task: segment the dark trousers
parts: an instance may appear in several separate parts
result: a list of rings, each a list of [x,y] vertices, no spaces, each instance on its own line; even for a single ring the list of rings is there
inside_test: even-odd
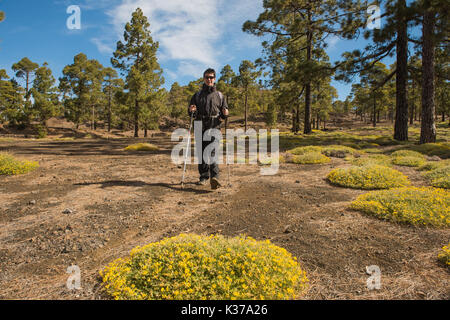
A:
[[[211,137],[211,141],[202,141],[201,156],[199,153],[199,159],[202,159],[202,163],[198,164],[198,169],[200,174],[200,178],[201,180],[205,179],[214,178],[219,178],[219,166],[216,162],[216,161],[210,164],[204,163],[206,162],[203,156],[204,151],[207,146],[213,143],[215,143],[215,137]],[[215,149],[211,154],[212,157],[216,156],[215,155]],[[200,150],[197,151],[200,152]]]

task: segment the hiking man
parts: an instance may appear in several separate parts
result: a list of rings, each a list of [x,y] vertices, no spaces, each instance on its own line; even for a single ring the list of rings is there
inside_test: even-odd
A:
[[[204,133],[209,129],[219,129],[220,127],[221,119],[226,119],[229,113],[227,103],[222,93],[217,90],[215,85],[216,77],[216,73],[214,69],[209,68],[204,72],[203,77],[204,83],[202,89],[191,98],[190,105],[188,109],[189,117],[193,113],[195,113],[195,121],[202,121],[202,138]],[[203,158],[204,151],[207,146],[215,142],[215,138],[212,137],[211,141],[205,141],[202,139],[202,148],[198,150],[199,153],[198,158],[203,160],[198,164],[198,169],[200,174],[199,185],[205,185],[210,178],[211,189],[218,189],[221,185],[219,178],[219,165],[215,162],[208,165]],[[211,157],[215,157],[214,152],[213,151]]]

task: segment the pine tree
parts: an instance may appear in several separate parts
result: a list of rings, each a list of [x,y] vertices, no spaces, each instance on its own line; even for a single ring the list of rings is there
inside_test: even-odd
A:
[[[237,91],[235,87],[233,86],[234,80],[236,77],[236,75],[229,64],[228,64],[224,66],[220,72],[220,76],[217,85],[218,90],[222,92],[225,96],[229,109],[233,109],[233,102],[237,97]]]
[[[349,81],[353,75],[365,70],[372,68],[377,62],[388,56],[396,55],[396,69],[386,77],[385,81],[387,81],[395,75],[396,87],[396,101],[394,133],[394,139],[401,141],[408,141],[408,98],[407,100],[408,58],[408,23],[414,19],[414,11],[411,6],[407,6],[406,0],[390,1],[391,0],[379,1],[380,6],[384,3],[384,12],[381,18],[383,22],[380,29],[366,30],[363,35],[367,39],[371,38],[373,43],[365,47],[363,54],[359,49],[352,52],[347,52],[342,55],[345,60],[337,63],[338,71],[338,79],[344,79]],[[360,1],[352,1],[356,4]]]
[[[35,72],[39,66],[37,63],[32,62],[29,58],[25,57],[23,59],[18,62],[13,64],[12,68],[16,73],[16,77],[25,79],[25,87],[26,91],[25,98],[26,96],[26,101],[29,102],[30,98],[30,93],[29,89],[32,82],[32,76],[33,78]]]
[[[80,122],[91,120],[92,127],[95,120],[95,109],[101,101],[101,87],[103,72],[103,66],[96,60],[88,60],[84,53],[80,53],[74,57],[74,63],[66,66],[63,70],[63,76],[60,80],[59,90],[69,96],[64,100],[65,114],[66,118],[75,123],[78,129]]]
[[[107,101],[107,110],[106,115],[107,113],[108,132],[112,131],[111,130],[111,126],[113,114],[114,104],[115,106],[116,94],[117,92],[123,90],[124,85],[124,81],[120,78],[118,78],[117,72],[112,68],[105,68],[103,71],[103,92],[105,97]]]
[[[13,79],[9,80],[8,81],[9,77],[4,69],[0,69],[0,122],[2,123],[6,121],[13,125],[21,125],[23,126],[27,124],[28,116],[24,109],[25,104],[23,100],[25,92],[23,88]]]
[[[376,127],[377,119],[377,115],[380,111],[380,106],[377,107],[377,102],[380,103],[384,96],[383,88],[381,87],[386,83],[383,83],[389,74],[389,71],[383,63],[377,61],[372,68],[364,71],[360,73],[361,82],[364,87],[368,89],[368,94],[367,98],[369,105],[372,104],[372,109],[371,118],[373,127]]]
[[[117,48],[111,61],[112,65],[116,68],[120,69],[126,77],[126,89],[128,89],[133,102],[134,126],[134,136],[138,137],[139,126],[140,104],[145,102],[149,103],[151,108],[152,102],[148,100],[152,95],[156,96],[160,86],[165,82],[162,76],[162,70],[157,61],[156,53],[159,46],[159,42],[154,42],[150,34],[150,24],[139,7],[133,14],[130,22],[126,24],[124,35],[124,43],[120,41],[117,44]]]
[[[171,87],[168,98],[168,102],[170,110],[170,116],[176,119],[178,119],[178,118],[186,113],[186,107],[187,103],[186,102],[187,98],[184,92],[184,89],[177,83],[179,82],[174,82]]]
[[[248,113],[248,100],[251,88],[256,85],[256,80],[261,74],[261,72],[257,70],[255,65],[251,61],[245,60],[240,63],[239,69],[239,75],[235,78],[237,82],[243,90],[244,102],[244,112],[245,128],[245,132],[247,131]]]
[[[436,48],[443,42],[448,42],[448,15],[450,7],[448,1],[424,0],[419,0],[417,4],[417,11],[423,14],[417,21],[421,21],[422,27],[422,38],[419,42],[422,48],[422,107],[420,144],[427,143],[436,142],[435,109],[435,80],[436,76],[435,63],[436,56],[435,55]]]
[[[272,35],[275,40],[271,42],[263,42],[266,54],[265,63],[272,67],[272,77],[285,94],[292,92],[291,97],[286,98],[286,104],[294,104],[298,110],[293,109],[295,119],[293,129],[298,131],[299,100],[304,93],[304,134],[311,133],[311,84],[329,76],[332,70],[326,60],[321,59],[323,50],[327,45],[327,38],[331,36],[350,38],[361,23],[359,19],[350,17],[344,12],[361,12],[361,5],[348,1],[337,1],[333,0],[325,1],[303,0],[270,0],[264,2],[265,11],[261,13],[255,22],[248,21],[243,25],[243,30],[259,36]],[[278,80],[290,77],[290,84],[283,84]]]
[[[55,80],[50,69],[46,61],[42,66],[37,69],[35,73],[35,78],[33,82],[33,87],[31,90],[31,94],[34,100],[33,108],[33,112],[34,116],[36,116],[43,126],[46,126],[46,122],[50,117],[57,116],[60,110],[60,104],[58,98],[58,94],[57,89],[55,86]]]

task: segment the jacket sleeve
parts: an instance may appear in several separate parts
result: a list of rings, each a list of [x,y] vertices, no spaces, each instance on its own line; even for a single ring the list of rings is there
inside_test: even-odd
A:
[[[190,105],[196,105],[195,99],[195,95],[197,94],[194,94],[191,99],[189,105],[187,109],[189,118],[191,116],[191,112],[189,110]]]
[[[225,96],[223,96],[222,103],[220,110],[220,117],[221,119],[225,119],[229,116],[225,116],[223,113],[223,110],[228,108],[227,102]]]

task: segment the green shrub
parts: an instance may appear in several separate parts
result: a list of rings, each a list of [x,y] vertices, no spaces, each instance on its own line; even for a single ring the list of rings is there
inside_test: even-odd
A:
[[[377,165],[368,165],[360,167],[358,166],[353,166],[349,168],[340,168],[332,170],[327,176],[327,179],[333,184],[340,186],[361,189],[385,189],[404,186],[408,186],[410,183],[407,177],[398,171],[388,167]]]
[[[361,151],[359,152],[355,149],[347,146],[339,145],[333,145],[329,146],[323,146],[321,152],[327,156],[334,156],[335,154],[340,152],[345,154],[358,155]]]
[[[450,143],[446,142],[441,142],[443,143],[429,143],[411,146],[411,149],[426,155],[431,156],[438,156],[444,159],[450,158]]]
[[[302,295],[306,289],[308,280],[305,273],[301,268],[298,262],[285,249],[275,246],[267,240],[263,242],[244,237],[226,238],[219,235],[206,237],[206,236],[180,234],[181,235],[133,249],[129,257],[122,259],[117,259],[100,272],[106,293],[114,299],[127,300],[158,300],[163,299],[192,300],[209,299],[294,299]]]
[[[373,140],[373,143],[375,143],[381,146],[389,146],[402,144],[402,142],[396,140],[391,137],[386,136],[382,136]]]
[[[288,151],[290,153],[294,155],[303,155],[310,152],[320,152],[322,151],[322,147],[318,146],[304,146],[302,147],[297,147]]]
[[[441,168],[448,166],[450,166],[450,159],[444,159],[446,160],[434,161],[430,161],[423,165],[418,168],[417,170],[422,171],[429,171]]]
[[[357,210],[373,215],[380,218],[398,222],[404,222],[415,225],[428,225],[438,227],[446,227],[450,226],[450,192],[443,189],[426,187],[421,188],[413,187],[405,187],[386,190],[374,191],[361,195],[351,204],[351,208]]]
[[[331,161],[331,159],[324,155],[320,152],[311,151],[300,155],[294,155],[292,158],[292,162],[298,164],[320,164],[327,163]]]
[[[354,158],[351,162],[353,165],[357,166],[378,165],[387,166],[391,166],[391,159],[389,156],[381,154],[370,154],[366,157]]]
[[[0,175],[11,175],[24,174],[29,172],[40,166],[39,165],[38,162],[25,160],[20,160],[16,159],[11,155],[7,153],[0,153]]]
[[[46,138],[48,133],[46,127],[42,125],[38,125],[37,128],[37,138],[40,139]]]
[[[138,143],[136,144],[130,145],[125,148],[124,150],[129,151],[153,151],[158,150],[160,149],[156,146],[152,144],[146,143]]]
[[[425,164],[426,162],[425,158],[410,156],[398,156],[400,157],[395,157],[392,159],[392,163],[396,165],[412,167],[419,167]]]
[[[412,157],[417,158],[426,159],[424,155],[421,153],[411,150],[407,150],[401,149],[403,150],[398,150],[392,153],[391,156],[392,157]]]
[[[375,143],[365,142],[361,143],[360,146],[361,148],[366,149],[363,151],[367,151],[365,150],[368,149],[375,149],[381,146]],[[377,150],[379,150],[378,148]]]
[[[368,148],[363,150],[365,151],[363,152],[367,153],[376,154],[380,154],[384,152],[381,149],[377,148]]]
[[[423,175],[429,182],[432,186],[442,188],[449,189],[450,187],[450,166],[444,166],[446,167],[441,167],[424,173]]]

